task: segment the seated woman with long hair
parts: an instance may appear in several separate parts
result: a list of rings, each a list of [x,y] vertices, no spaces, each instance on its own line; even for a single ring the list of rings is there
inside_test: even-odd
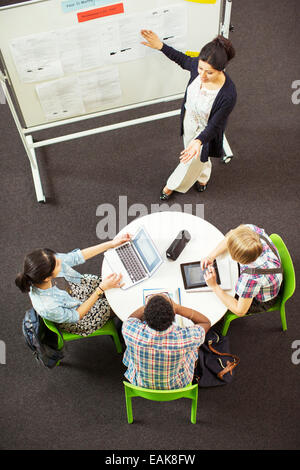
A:
[[[116,238],[111,241],[99,244],[82,250],[78,249],[65,254],[56,252],[47,248],[35,250],[25,256],[22,272],[18,273],[15,282],[18,288],[24,293],[28,293],[33,307],[40,316],[59,324],[61,330],[86,336],[102,327],[110,317],[112,312],[104,293],[108,289],[122,287],[120,274],[112,273],[102,280],[99,276],[88,274],[81,274],[72,267],[82,264],[87,260],[109,249],[114,248],[129,240],[131,236],[127,234]]]

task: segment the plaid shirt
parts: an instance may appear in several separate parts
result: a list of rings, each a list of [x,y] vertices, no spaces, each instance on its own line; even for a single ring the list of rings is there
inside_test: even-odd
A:
[[[255,261],[247,265],[240,265],[241,274],[235,287],[235,290],[239,297],[248,298],[256,298],[257,301],[264,302],[270,300],[278,295],[282,279],[282,274],[251,274],[243,273],[243,270],[247,268],[276,268],[280,267],[280,257],[276,258],[275,255],[264,240],[260,238],[263,248],[263,252]],[[264,230],[254,225],[247,224],[249,227],[257,233],[267,237],[274,247],[276,248],[269,237],[267,235]]]
[[[127,348],[124,355],[123,362],[128,369],[125,374],[126,378],[135,385],[152,389],[175,389],[184,387],[193,381],[195,362],[198,356],[198,347],[204,342],[205,334],[203,327],[196,325],[182,328],[177,325],[173,324],[165,331],[160,332],[150,328],[145,322],[135,318],[129,318],[123,325],[122,331]]]

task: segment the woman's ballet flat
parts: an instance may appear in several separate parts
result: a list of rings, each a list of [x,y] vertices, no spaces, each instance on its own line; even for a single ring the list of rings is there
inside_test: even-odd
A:
[[[169,200],[173,193],[170,193],[169,195],[164,192],[162,188],[160,195],[160,200]]]
[[[194,185],[195,189],[199,192],[203,192],[207,189],[208,183],[206,185],[202,185],[197,181]]]

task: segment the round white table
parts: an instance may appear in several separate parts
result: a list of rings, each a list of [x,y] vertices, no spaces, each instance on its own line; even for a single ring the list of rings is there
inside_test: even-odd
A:
[[[137,309],[143,305],[143,289],[160,288],[174,290],[180,288],[182,305],[197,310],[205,315],[210,321],[212,325],[221,319],[227,309],[214,293],[205,291],[189,293],[185,292],[180,267],[181,263],[199,261],[209,253],[225,236],[218,229],[203,219],[187,213],[171,211],[163,211],[150,214],[136,219],[122,229],[120,233],[129,233],[133,236],[139,227],[143,226],[150,235],[164,262],[150,278],[128,289],[111,289],[105,292],[107,299],[112,309],[123,322]],[[186,230],[191,234],[191,238],[175,262],[166,258],[166,251],[172,242],[181,230]],[[234,296],[234,288],[238,278],[238,267],[236,262],[232,261],[228,254],[229,260],[231,283],[232,289],[226,292]],[[102,268],[102,278],[106,277],[112,271],[104,257]]]

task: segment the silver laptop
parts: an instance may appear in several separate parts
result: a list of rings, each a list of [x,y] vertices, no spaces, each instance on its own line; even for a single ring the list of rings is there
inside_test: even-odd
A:
[[[205,269],[204,272],[201,268],[200,261],[196,262],[185,263],[180,265],[184,286],[186,292],[190,292],[213,291],[206,283],[204,277]],[[216,273],[216,280],[218,285],[224,290],[229,290],[232,288],[231,283],[231,277],[229,259],[228,257],[216,260],[213,265]]]
[[[115,248],[109,250],[105,252],[104,256],[112,271],[122,275],[122,283],[124,283],[123,289],[127,289],[151,277],[161,264],[163,261],[159,253],[149,235],[142,226],[137,232],[131,240]]]

